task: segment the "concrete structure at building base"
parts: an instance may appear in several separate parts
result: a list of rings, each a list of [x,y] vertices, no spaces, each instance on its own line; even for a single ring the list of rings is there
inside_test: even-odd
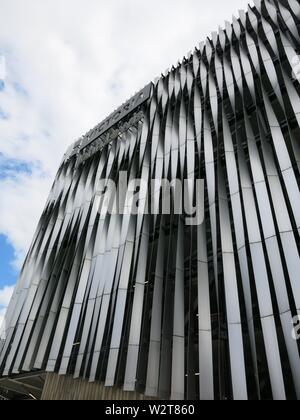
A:
[[[300,82],[300,6],[297,0],[256,0],[255,4],[202,43],[180,63],[143,89],[104,121],[71,146],[63,159],[7,312],[0,345],[0,389],[44,399],[110,399],[145,398],[187,400],[300,399],[300,367],[299,344],[293,325],[300,313]],[[109,204],[120,204],[120,194],[126,197],[131,193],[128,185],[120,183],[121,174],[127,173],[127,181],[141,179],[149,186],[152,180],[190,180],[184,199],[198,208],[200,197],[197,193],[196,180],[204,179],[204,222],[199,224],[187,224],[188,213],[175,213],[176,187],[170,190],[171,205],[169,214],[145,211],[147,205],[156,210],[160,208],[163,190],[136,188],[139,211],[110,212],[106,194],[108,184],[114,181],[118,188],[109,195]]]

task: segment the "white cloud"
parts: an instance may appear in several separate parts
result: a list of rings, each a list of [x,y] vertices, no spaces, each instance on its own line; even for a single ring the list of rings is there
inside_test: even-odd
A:
[[[7,307],[9,303],[13,293],[14,289],[14,287],[12,287],[8,286],[1,289],[0,290],[0,307]]]
[[[0,182],[1,195],[7,203],[0,203],[0,231],[8,237],[15,250],[15,267],[19,269],[23,261],[25,251],[29,248],[37,222],[43,210],[47,193],[51,190],[51,177],[44,177],[34,171],[31,175],[19,173],[12,179],[7,179]]]
[[[7,68],[6,89],[0,93],[0,115],[3,111],[9,118],[0,122],[0,152],[6,157],[28,162],[33,168],[32,174],[18,174],[12,179],[0,180],[0,233],[6,234],[16,251],[16,262],[20,264],[28,247],[55,173],[64,152],[69,144],[100,121],[135,92],[179,59],[226,20],[231,20],[231,13],[247,6],[247,0],[211,0],[209,4],[196,0],[154,0],[150,1],[132,0],[88,0],[1,0],[0,37],[0,51],[6,56]]]

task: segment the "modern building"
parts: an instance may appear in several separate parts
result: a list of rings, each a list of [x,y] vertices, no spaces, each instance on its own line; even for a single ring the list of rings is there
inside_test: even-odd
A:
[[[300,57],[300,6],[297,0],[256,0],[255,4],[202,43],[180,63],[147,86],[105,120],[70,147],[63,159],[8,310],[0,347],[0,386],[3,396],[18,393],[44,399],[236,399],[300,399],[300,347],[294,329],[300,309]],[[159,187],[159,180],[189,180],[188,187],[178,195],[196,208],[204,207],[204,217],[196,223],[189,223],[188,211],[176,212],[177,185],[170,188],[170,211],[162,212],[164,189]],[[129,201],[131,181],[136,182],[134,190],[139,202]],[[196,180],[204,180],[204,195],[198,194]],[[151,180],[156,180],[156,188],[150,189]],[[114,182],[116,189],[107,188]]]

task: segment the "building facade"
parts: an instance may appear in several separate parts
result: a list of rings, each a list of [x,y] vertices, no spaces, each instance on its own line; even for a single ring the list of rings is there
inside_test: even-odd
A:
[[[143,89],[95,128],[70,147],[61,164],[8,310],[0,344],[0,386],[23,375],[47,375],[48,381],[62,381],[61,396],[78,383],[99,386],[98,391],[72,393],[72,398],[102,398],[141,398],[202,400],[223,399],[300,399],[300,347],[295,328],[300,310],[300,82],[300,6],[297,0],[256,0],[255,4],[202,43],[180,63]],[[181,213],[175,211],[178,189],[173,183],[169,191],[170,211],[162,211],[164,189],[159,187],[161,181],[188,180],[187,187],[178,195],[196,209],[204,206],[204,216],[193,224],[185,207]],[[204,180],[204,194],[200,196],[196,187],[197,180]],[[128,199],[130,192],[129,182],[134,185],[136,203]],[[60,398],[49,391],[44,397]],[[157,188],[149,189],[153,179]],[[107,188],[113,183],[116,189]]]

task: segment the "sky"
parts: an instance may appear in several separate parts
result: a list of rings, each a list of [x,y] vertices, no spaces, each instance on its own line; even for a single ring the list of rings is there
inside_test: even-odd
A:
[[[208,3],[202,0],[25,0],[0,0],[1,11],[0,20],[0,325],[24,259],[62,157],[69,145],[107,116],[136,92],[179,60],[220,26],[224,27],[225,20],[232,21],[232,14],[238,16],[238,10],[247,8],[247,0],[212,0]]]

